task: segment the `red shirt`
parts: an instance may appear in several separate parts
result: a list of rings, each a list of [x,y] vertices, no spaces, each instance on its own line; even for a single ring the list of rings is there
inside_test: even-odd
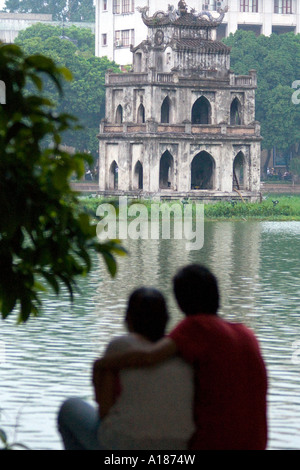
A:
[[[195,400],[194,407],[196,430],[190,442],[190,449],[213,450],[265,450],[267,441],[266,396],[267,392],[267,378],[266,371],[258,343],[253,333],[242,324],[229,323],[216,315],[202,315],[188,316],[177,326],[173,330],[169,335],[176,344],[179,352],[184,359],[195,366]]]

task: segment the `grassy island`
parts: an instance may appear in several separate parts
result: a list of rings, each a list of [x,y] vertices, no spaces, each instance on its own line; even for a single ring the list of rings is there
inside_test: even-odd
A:
[[[293,195],[285,194],[273,194],[263,196],[262,201],[256,203],[229,201],[222,201],[211,204],[205,204],[204,208],[205,220],[251,220],[255,219],[259,220],[288,221],[300,221],[300,194]],[[80,200],[83,208],[91,214],[96,216],[97,207],[104,202],[108,202],[118,204],[118,200],[101,198],[96,196],[83,196]],[[137,200],[132,200],[128,199],[128,204],[138,202],[147,206],[150,214],[151,202],[156,202],[149,199]],[[171,207],[175,202],[183,205],[189,201],[174,201],[165,203]]]

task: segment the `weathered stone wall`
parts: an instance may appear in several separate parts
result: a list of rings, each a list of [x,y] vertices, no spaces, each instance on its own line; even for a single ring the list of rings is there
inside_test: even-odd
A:
[[[204,144],[203,137],[173,135],[161,137],[148,135],[132,135],[127,138],[115,138],[110,141],[104,142],[100,139],[100,173],[101,190],[113,189],[109,175],[111,165],[115,160],[119,170],[119,180],[118,189],[123,191],[136,189],[134,182],[134,170],[136,164],[139,160],[143,168],[143,190],[147,192],[157,192],[159,188],[159,169],[161,156],[167,151],[172,155],[174,162],[171,178],[172,182],[171,190],[182,192],[191,191],[191,167],[193,159],[201,152],[207,152],[213,160],[214,167],[213,176],[213,190],[223,192],[233,192],[233,173],[234,161],[238,154],[242,153],[244,161],[244,177],[243,190],[248,191],[258,192],[260,185],[260,169],[259,165],[260,155],[260,138],[255,141],[248,139],[236,140],[234,143],[231,139],[225,140],[219,135],[213,139],[208,139]]]
[[[230,107],[233,100],[237,98],[241,105],[241,124],[248,125],[255,121],[255,88],[229,87],[228,82],[215,81],[202,83],[198,80],[189,84],[186,81],[182,86],[175,83],[163,84],[159,84],[155,83],[151,86],[148,84],[137,86],[133,83],[132,86],[121,86],[107,87],[106,100],[107,105],[106,117],[107,121],[112,123],[116,122],[116,113],[118,106],[122,105],[123,118],[123,122],[137,122],[137,114],[140,104],[143,104],[145,111],[145,121],[152,119],[157,122],[160,122],[161,116],[161,107],[165,98],[169,96],[170,104],[170,124],[181,124],[187,121],[191,121],[191,114],[193,105],[197,99],[203,96],[209,101],[211,108],[211,118],[209,124],[220,124],[225,123],[230,124]]]

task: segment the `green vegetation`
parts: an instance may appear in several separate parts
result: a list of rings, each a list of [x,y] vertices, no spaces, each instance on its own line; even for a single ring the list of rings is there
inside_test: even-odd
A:
[[[257,36],[252,32],[239,30],[223,40],[231,48],[231,66],[236,74],[248,74],[249,70],[253,69],[257,70],[256,115],[256,119],[261,123],[262,149],[272,150],[275,146],[278,151],[282,151],[287,155],[291,152],[293,158],[300,155],[300,105],[295,105],[292,101],[292,96],[295,91],[292,87],[292,83],[300,78],[300,34],[289,33],[277,35],[273,34],[268,37],[261,35]],[[266,161],[266,168],[269,162]]]
[[[291,196],[291,195],[275,195],[266,197],[260,202],[253,203],[232,201],[228,202],[223,201],[211,204],[205,204],[204,209],[205,220],[247,220],[251,219],[270,220],[300,220],[300,195]],[[93,197],[89,196],[79,198],[80,205],[86,212],[95,218],[97,207],[104,202],[110,202],[117,206],[119,200],[111,199],[103,199],[99,197]],[[147,206],[150,215],[151,200],[131,200],[132,204],[138,202]],[[170,206],[175,203],[183,203],[180,201],[166,202]]]
[[[59,66],[66,67],[71,71],[73,80],[63,84],[63,96],[59,96],[51,80],[45,80],[44,87],[44,95],[56,104],[57,113],[70,113],[77,118],[82,126],[82,130],[75,132],[71,130],[65,131],[62,136],[62,141],[66,146],[74,147],[79,151],[89,152],[93,157],[93,167],[97,160],[99,143],[97,137],[100,122],[105,113],[105,73],[108,68],[120,73],[119,67],[105,57],[95,57],[94,53],[95,47],[95,38],[91,30],[72,26],[65,29],[64,33],[70,40],[62,38],[63,32],[61,27],[44,24],[36,24],[20,32],[15,42],[28,55],[41,54],[50,58]]]
[[[273,195],[268,197],[261,202],[253,203],[248,203],[238,202],[236,203],[222,202],[214,204],[205,205],[205,217],[208,219],[239,219],[246,220],[250,219],[273,220],[300,220],[300,196],[281,196]]]
[[[65,113],[57,113],[52,102],[43,95],[45,77],[51,81],[58,95],[62,96],[64,79],[70,80],[70,73],[66,68],[57,66],[51,59],[41,55],[26,56],[17,45],[0,45],[0,75],[6,86],[6,104],[0,107],[0,260],[1,269],[0,284],[0,309],[2,318],[7,318],[16,308],[19,322],[24,322],[32,315],[38,314],[41,301],[40,296],[46,285],[51,286],[58,295],[61,285],[67,286],[71,297],[77,286],[77,278],[86,274],[91,268],[91,249],[102,255],[110,273],[114,275],[116,271],[116,262],[115,255],[124,253],[117,240],[101,244],[96,236],[96,226],[84,210],[74,210],[74,206],[78,206],[77,194],[71,189],[70,180],[73,173],[79,178],[83,176],[85,164],[91,163],[91,156],[84,153],[71,154],[62,149],[62,133],[66,131],[76,131],[79,125],[73,116]]]
[[[62,20],[62,15],[70,21],[76,22],[81,21],[86,21],[88,22],[95,21],[95,9],[93,5],[93,0],[69,0],[69,8],[65,9],[67,4],[66,0],[49,0],[45,1],[37,0],[6,0],[4,10],[9,12],[20,13],[52,14],[54,20]]]

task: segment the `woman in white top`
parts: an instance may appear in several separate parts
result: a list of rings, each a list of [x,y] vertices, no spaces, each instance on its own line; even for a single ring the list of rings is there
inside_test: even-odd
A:
[[[154,367],[122,370],[119,375],[109,370],[101,371],[101,375],[94,369],[93,380],[98,411],[80,399],[69,399],[63,405],[59,414],[59,427],[66,449],[146,450],[187,450],[188,441],[194,430],[193,415],[193,397],[194,393],[192,368],[178,357],[165,361]],[[166,304],[163,296],[158,290],[151,288],[140,288],[133,292],[129,299],[125,320],[129,333],[111,341],[107,348],[106,354],[144,347],[146,343],[150,345],[163,337],[168,319]]]

